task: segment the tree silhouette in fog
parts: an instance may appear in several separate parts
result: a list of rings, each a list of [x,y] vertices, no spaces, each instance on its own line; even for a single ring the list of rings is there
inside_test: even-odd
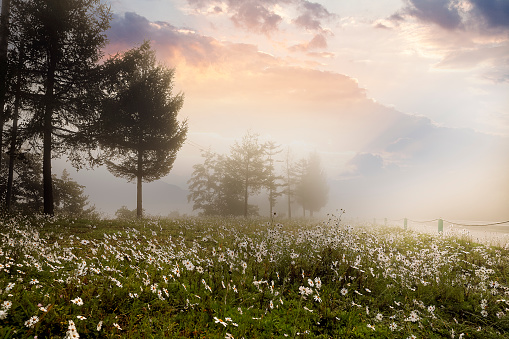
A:
[[[327,204],[329,189],[325,172],[322,168],[319,156],[317,152],[312,152],[309,156],[309,158],[301,160],[297,165],[297,174],[300,178],[296,188],[297,201],[303,208],[304,217],[306,209],[310,212],[310,216],[313,216],[313,212],[317,212]]]
[[[13,0],[11,5],[14,15],[11,16],[10,53],[16,59],[11,62],[18,62],[20,53],[14,50],[22,47],[25,84],[24,94],[28,107],[24,123],[24,136],[42,142],[43,167],[43,186],[44,214],[54,214],[53,183],[51,168],[52,158],[65,153],[69,156],[75,166],[79,166],[83,158],[78,151],[86,149],[91,144],[83,142],[84,131],[94,117],[94,102],[98,97],[97,88],[98,62],[102,56],[102,49],[106,43],[106,37],[104,33],[109,26],[111,15],[108,7],[99,0]],[[2,130],[4,118],[2,114]]]
[[[103,90],[106,94],[101,111],[101,116],[98,123],[98,138],[108,170],[116,176],[137,182],[137,216],[142,217],[142,182],[152,182],[170,173],[178,151],[185,141],[187,132],[187,121],[179,122],[176,117],[184,102],[183,94],[172,94],[174,70],[157,64],[155,54],[148,42],[144,42],[140,47],[131,49],[123,54],[117,54],[105,62]]]
[[[311,216],[325,206],[328,200],[328,187],[325,174],[321,167],[319,157],[316,152],[311,154],[308,159],[303,159],[296,163],[291,159],[290,151],[286,152],[285,160],[275,158],[281,151],[276,143],[271,141],[263,143],[259,142],[258,135],[248,132],[241,140],[234,143],[228,155],[221,155],[209,150],[203,152],[204,162],[193,166],[194,171],[188,183],[189,192],[188,201],[193,201],[193,210],[202,210],[203,215],[241,215],[246,216],[258,214],[258,206],[248,204],[249,197],[260,193],[262,189],[266,189],[269,196],[270,215],[276,202],[276,198],[284,194],[288,195],[288,217],[291,218],[291,206],[293,197],[303,207],[304,211],[310,211]],[[274,165],[276,161],[283,163],[283,173],[278,174]]]
[[[205,162],[193,165],[193,172],[189,181],[189,190],[188,201],[193,201],[193,210],[202,210],[201,214],[206,215],[238,216],[244,214],[244,193],[242,180],[237,174],[232,172],[232,167],[228,166],[227,157],[213,152],[211,150],[207,150],[202,153]],[[248,214],[254,214],[253,206],[249,206]]]
[[[267,172],[265,154],[265,144],[260,143],[256,134],[247,132],[241,141],[237,141],[231,146],[229,155],[219,155],[209,150],[202,154],[205,159],[203,163],[194,165],[191,179],[188,181],[190,193],[187,197],[189,201],[193,200],[193,210],[201,209],[205,215],[242,215],[246,217],[257,213],[257,206],[249,205],[249,197],[253,194],[259,193],[262,187],[267,186]]]
[[[273,141],[269,141],[265,143],[265,154],[266,158],[265,173],[265,183],[264,185],[268,191],[269,209],[269,214],[272,218],[273,214],[273,208],[276,204],[276,199],[284,193],[279,189],[284,185],[280,182],[284,179],[282,176],[277,174],[275,168],[274,162],[276,161],[275,156],[282,152],[279,145]]]
[[[265,149],[264,145],[259,142],[258,135],[249,132],[242,138],[241,142],[236,141],[231,148],[230,155],[227,160],[228,169],[232,176],[236,177],[238,181],[242,182],[242,186],[244,194],[244,217],[248,217],[248,200],[250,195],[259,193],[266,180],[266,174],[264,157]]]

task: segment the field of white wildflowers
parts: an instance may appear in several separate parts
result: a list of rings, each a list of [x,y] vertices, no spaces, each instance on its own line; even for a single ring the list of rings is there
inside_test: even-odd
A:
[[[125,221],[97,221],[19,217],[3,218],[0,224],[0,338],[336,338],[509,338],[509,262],[507,249],[479,244],[464,236],[447,236],[441,233],[423,234],[396,227],[346,225],[332,215],[329,220],[321,222],[299,221],[276,223],[238,219],[200,219]]]

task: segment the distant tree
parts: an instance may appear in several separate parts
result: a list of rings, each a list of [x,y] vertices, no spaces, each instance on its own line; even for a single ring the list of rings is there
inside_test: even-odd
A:
[[[204,158],[204,163],[193,165],[193,172],[188,182],[189,188],[188,202],[193,201],[193,210],[202,210],[204,215],[222,214],[219,211],[219,192],[221,183],[220,182],[220,172],[219,168],[222,157],[215,153],[209,150],[207,150],[201,153]]]
[[[244,197],[244,217],[248,217],[249,207],[248,200],[250,195],[259,193],[266,181],[266,174],[264,156],[265,146],[258,141],[258,135],[248,132],[243,138],[241,142],[235,142],[231,148],[230,155],[227,159],[226,169],[232,178],[242,182]]]
[[[291,219],[292,217],[292,210],[291,208],[295,198],[296,192],[295,193],[296,188],[295,187],[297,183],[298,178],[296,172],[296,166],[293,160],[290,148],[288,147],[285,155],[284,166],[284,172],[283,176],[284,184],[283,183],[284,188],[282,192],[284,194],[287,196],[287,204],[288,218]]]
[[[116,218],[122,220],[129,220],[136,219],[137,217],[137,211],[136,209],[130,210],[126,207],[128,206],[122,206],[122,207],[118,209],[115,213]]]
[[[202,215],[211,215],[232,216],[243,215],[244,211],[243,203],[244,195],[243,183],[240,177],[231,171],[228,165],[228,161],[226,157],[208,150],[203,152],[204,162],[193,166],[193,173],[188,183],[190,192],[188,196],[188,201],[193,201],[193,210],[202,210]],[[254,206],[249,206],[248,214],[255,214],[256,210]]]
[[[313,216],[313,212],[317,212],[327,204],[328,200],[329,187],[327,183],[327,179],[324,170],[322,169],[319,156],[317,152],[312,152],[307,160],[304,159],[299,162],[298,169],[300,180],[297,186],[297,190],[298,202],[302,205],[305,217],[305,210],[309,210],[311,216]]]
[[[68,171],[64,169],[60,178],[54,176],[55,192],[55,210],[57,214],[78,217],[88,217],[97,216],[95,210],[95,206],[88,206],[88,197],[84,192],[85,186],[79,184],[71,178]]]
[[[98,95],[97,76],[97,65],[102,56],[102,50],[106,42],[105,32],[108,27],[111,16],[109,8],[99,0],[16,0],[19,21],[18,27],[20,36],[24,37],[23,43],[26,54],[24,64],[30,80],[28,88],[32,107],[32,115],[27,124],[27,130],[31,130],[33,135],[41,139],[43,147],[43,183],[44,213],[52,215],[54,211],[53,186],[51,168],[52,157],[66,152],[77,167],[82,158],[77,151],[85,146],[79,132],[86,130],[94,116],[96,99]]]
[[[282,176],[276,174],[274,163],[275,161],[274,157],[278,154],[282,152],[279,145],[278,145],[273,141],[269,141],[265,143],[265,162],[266,160],[265,169],[265,181],[264,186],[268,189],[269,210],[269,214],[272,218],[273,214],[273,208],[276,203],[276,198],[282,195],[283,192],[279,189],[284,185],[281,184]]]
[[[106,165],[109,171],[116,176],[125,178],[129,181],[137,180],[137,217],[142,218],[142,182],[152,182],[170,173],[178,151],[185,141],[187,132],[187,122],[177,122],[177,115],[183,104],[183,94],[172,95],[174,70],[156,64],[155,52],[151,50],[150,42],[144,42],[140,47],[131,49],[123,54],[117,54],[105,62],[103,88],[106,95],[104,100],[98,125],[98,138],[100,146],[105,153]]]
[[[189,190],[188,201],[193,200],[193,209],[201,209],[205,215],[241,215],[246,216],[258,214],[258,207],[249,204],[248,200],[250,195],[259,193],[262,188],[267,185],[267,175],[265,145],[260,143],[257,135],[248,132],[240,142],[236,141],[231,147],[229,155],[219,155],[209,151],[203,153],[204,163],[195,165],[189,184]]]
[[[294,164],[294,175],[295,189],[294,193],[297,203],[302,206],[303,212],[303,216],[306,217],[306,211],[308,208],[308,203],[310,198],[308,195],[309,183],[308,172],[307,174],[308,163],[307,159],[301,159]]]

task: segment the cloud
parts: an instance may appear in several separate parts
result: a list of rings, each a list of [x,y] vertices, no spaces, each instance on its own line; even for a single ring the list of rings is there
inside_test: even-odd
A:
[[[456,29],[462,26],[462,19],[459,13],[458,8],[451,6],[451,0],[409,0],[408,6],[406,8],[406,13],[423,21],[426,22],[434,23],[446,29]]]
[[[509,71],[509,2],[504,0],[405,0],[405,6],[385,20],[375,20],[375,28],[390,28],[397,29],[408,38],[408,42],[420,55],[433,58],[440,57],[441,61],[434,63],[434,69],[476,69],[477,77],[483,79],[489,79],[497,83],[506,82]]]
[[[323,5],[305,0],[229,0],[225,1],[211,0],[188,0],[188,4],[192,7],[198,10],[206,9],[208,13],[219,13],[228,15],[232,22],[238,27],[257,33],[270,34],[277,31],[284,18],[278,11],[282,8],[289,8],[297,12],[297,17],[293,18],[289,18],[296,26],[307,30],[324,32],[323,22],[337,17],[328,11]],[[209,8],[214,8],[213,12]]]
[[[347,166],[351,168],[351,172],[355,175],[365,176],[364,177],[377,175],[382,172],[384,165],[383,159],[380,155],[369,153],[358,153],[348,162]]]
[[[304,0],[303,0],[300,5],[301,14],[295,19],[294,18],[294,23],[298,26],[304,28],[308,30],[325,32],[322,26],[322,20],[328,20],[332,19],[336,17],[335,15],[330,13],[324,6],[318,3],[314,3]]]
[[[324,49],[327,48],[327,40],[323,34],[317,34],[308,42],[296,45],[290,47],[289,50],[294,51],[306,52],[312,50],[320,49]]]
[[[492,28],[496,28],[509,29],[509,2],[505,0],[470,0],[470,2],[473,6],[472,12],[476,14],[478,17],[483,19],[486,26]]]
[[[471,49],[463,49],[456,51],[450,53],[446,56],[435,66],[436,68],[455,69],[466,69],[473,68],[481,64],[485,64],[489,66],[497,66],[501,67],[505,66],[509,72],[509,43],[508,45],[496,46],[481,46]]]
[[[449,30],[456,30],[477,31],[489,35],[509,30],[509,2],[502,0],[465,0],[461,1],[453,0],[406,0],[406,6],[396,13],[391,16],[388,20],[396,24],[410,17],[415,18],[422,22],[427,23],[435,24],[444,29]]]
[[[282,20],[281,16],[277,14],[272,10],[260,3],[250,2],[239,2],[234,12],[231,17],[231,20],[239,27],[245,28],[250,31],[259,32],[267,34],[277,30],[279,24]]]

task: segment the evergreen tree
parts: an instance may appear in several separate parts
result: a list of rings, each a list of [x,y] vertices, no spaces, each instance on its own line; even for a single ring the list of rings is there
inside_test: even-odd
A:
[[[257,135],[248,132],[243,138],[241,142],[236,141],[232,147],[228,156],[218,155],[210,151],[202,153],[205,158],[204,163],[195,165],[192,176],[188,183],[190,192],[188,196],[189,201],[193,200],[193,209],[201,209],[205,215],[213,215],[234,216],[241,215],[246,216],[258,214],[258,207],[248,203],[249,196],[260,192],[261,188],[267,184],[267,173],[265,157],[265,145],[259,143]]]
[[[43,208],[43,198],[42,162],[40,155],[24,151],[17,152],[13,179],[14,183],[12,189],[12,210],[21,211],[27,213],[41,212]],[[61,177],[53,176],[55,203],[55,213],[60,215],[93,218],[98,216],[94,206],[89,206],[88,197],[84,192],[85,187],[79,184],[71,178],[67,170],[64,170]],[[0,180],[0,186],[6,186],[6,177],[2,176]]]
[[[291,219],[292,217],[292,203],[294,202],[297,179],[296,172],[296,166],[293,161],[291,151],[288,146],[285,156],[284,165],[284,173],[283,177],[284,181],[284,190],[281,192],[287,196],[287,204],[288,218]]]
[[[24,65],[29,75],[30,83],[27,87],[30,91],[29,96],[31,100],[32,115],[27,126],[32,134],[42,139],[43,151],[43,159],[44,213],[52,215],[54,211],[53,188],[51,165],[52,158],[66,152],[77,167],[82,158],[78,150],[84,147],[81,131],[84,131],[94,117],[96,100],[99,96],[97,82],[98,78],[97,66],[102,54],[101,50],[106,45],[106,37],[104,33],[109,26],[111,15],[108,7],[99,0],[16,0],[20,21],[18,27],[20,35],[24,37],[25,60]]]
[[[302,205],[305,217],[305,210],[309,210],[311,216],[313,216],[313,212],[317,212],[327,204],[328,200],[329,187],[327,183],[327,179],[324,170],[322,169],[319,156],[317,152],[312,152],[307,160],[301,160],[299,167],[300,181],[297,188],[298,196],[298,202]]]
[[[87,207],[88,203],[88,197],[84,192],[85,186],[79,184],[71,178],[68,171],[64,169],[60,178],[54,177],[55,191],[55,209],[57,214],[78,217],[88,216],[89,217],[96,216],[95,210],[95,206]]]
[[[273,214],[273,208],[276,203],[276,198],[282,195],[282,191],[280,191],[282,177],[276,174],[274,163],[275,161],[274,157],[282,151],[279,146],[273,141],[268,141],[265,145],[265,157],[266,155],[265,175],[266,177],[264,186],[268,189],[269,210],[269,214],[272,218]]]
[[[177,115],[183,104],[183,94],[172,95],[174,70],[156,64],[155,52],[151,50],[150,42],[144,42],[140,47],[131,49],[123,54],[117,54],[105,62],[104,69],[105,78],[103,88],[106,95],[103,104],[97,130],[99,131],[98,138],[100,146],[105,153],[106,164],[109,171],[118,177],[122,177],[130,181],[137,180],[137,216],[142,218],[142,182],[149,182],[160,179],[171,171],[177,152],[184,143],[187,132],[187,122],[177,122]]]
[[[227,171],[231,176],[231,178],[242,182],[244,197],[244,217],[247,217],[249,213],[249,207],[248,200],[250,195],[259,193],[266,180],[265,164],[264,160],[265,146],[258,141],[258,135],[248,132],[243,138],[241,142],[236,142],[231,148],[230,155],[227,160]]]

